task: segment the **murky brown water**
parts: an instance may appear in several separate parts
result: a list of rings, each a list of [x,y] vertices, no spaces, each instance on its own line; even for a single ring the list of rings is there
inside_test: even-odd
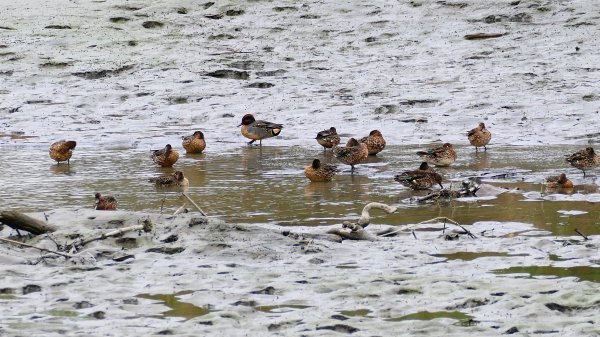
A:
[[[392,179],[395,173],[418,167],[419,161],[414,153],[419,147],[388,146],[384,152],[358,168],[353,176],[346,165],[339,165],[344,171],[329,183],[311,183],[305,178],[302,169],[314,158],[335,162],[329,153],[324,153],[315,143],[314,147],[240,147],[232,151],[188,156],[183,154],[173,169],[159,168],[152,163],[148,152],[128,149],[99,149],[77,148],[70,165],[56,165],[48,156],[46,148],[32,148],[4,145],[0,159],[2,163],[0,201],[3,209],[17,209],[23,211],[39,211],[59,207],[93,207],[95,191],[117,196],[121,209],[172,212],[186,202],[177,190],[158,190],[146,179],[159,174],[181,169],[190,181],[189,194],[207,213],[235,223],[266,222],[288,225],[300,224],[309,225],[337,224],[344,219],[354,219],[367,202],[375,201],[398,205],[400,209],[396,214],[383,216],[376,211],[373,222],[396,225],[414,223],[444,215],[464,224],[480,221],[511,221],[526,222],[560,235],[572,235],[575,227],[586,234],[600,234],[598,204],[598,190],[595,176],[584,178],[581,173],[564,162],[564,154],[572,152],[577,147],[493,147],[486,153],[476,153],[469,147],[458,147],[459,159],[452,167],[438,170],[445,178],[444,185],[456,184],[465,177],[488,173],[509,173],[505,178],[485,180],[493,185],[511,188],[517,187],[524,193],[505,193],[491,200],[457,201],[421,205],[409,202],[411,197],[426,195],[425,191],[416,192],[406,189]],[[569,197],[572,201],[542,200],[523,196],[527,192],[544,192],[542,185],[543,177],[564,170],[577,186]],[[582,211],[575,215],[564,211]]]

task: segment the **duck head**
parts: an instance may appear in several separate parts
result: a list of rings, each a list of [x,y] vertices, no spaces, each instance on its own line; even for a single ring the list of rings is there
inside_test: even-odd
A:
[[[254,116],[251,114],[247,114],[242,117],[241,125],[240,123],[238,126],[238,127],[244,125],[249,125],[256,121],[255,120]]]

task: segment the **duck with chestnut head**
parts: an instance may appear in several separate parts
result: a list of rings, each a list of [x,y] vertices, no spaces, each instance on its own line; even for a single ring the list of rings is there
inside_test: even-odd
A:
[[[241,124],[237,126],[241,126],[241,132],[243,136],[252,140],[247,144],[251,145],[257,140],[259,140],[259,144],[262,145],[262,139],[274,137],[280,134],[283,127],[282,124],[278,124],[266,121],[258,120],[251,114],[247,114],[243,116]]]

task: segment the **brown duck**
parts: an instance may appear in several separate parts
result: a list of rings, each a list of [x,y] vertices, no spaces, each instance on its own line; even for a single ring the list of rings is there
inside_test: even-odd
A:
[[[583,171],[584,177],[586,173],[585,170],[594,168],[600,164],[600,155],[596,155],[594,150],[591,146],[570,155],[566,156],[566,161],[570,163],[574,167],[579,169]]]
[[[49,155],[53,160],[57,161],[57,165],[59,165],[61,161],[67,161],[68,165],[70,164],[69,161],[72,155],[72,151],[76,146],[76,141],[71,141],[61,140],[52,144],[49,150]]]
[[[104,196],[99,193],[95,193],[95,209],[98,210],[115,210],[117,207],[117,199],[112,196],[108,195]]]
[[[420,166],[418,170],[410,171],[406,171],[402,173],[395,176],[393,179],[405,186],[411,188],[415,190],[423,190],[432,188],[433,186],[437,184],[443,189],[442,181],[442,177],[438,173],[434,172],[432,168],[426,163],[428,162],[423,162]]]
[[[436,166],[448,166],[456,160],[457,156],[452,144],[448,143],[442,144],[442,146],[430,149],[426,151],[418,151],[417,154],[425,161]]]
[[[204,134],[200,131],[194,131],[193,135],[187,136],[182,136],[182,145],[186,152],[191,154],[194,153],[202,153],[206,146],[206,143],[204,138]]]
[[[569,189],[574,187],[572,181],[567,178],[565,173],[562,173],[558,176],[551,176],[546,178],[546,184],[548,188],[562,188]]]
[[[262,145],[262,139],[273,137],[279,135],[281,131],[283,126],[280,124],[259,120],[255,120],[254,116],[251,114],[247,114],[243,116],[241,124],[237,126],[241,126],[241,132],[243,136],[252,140],[247,144],[251,145],[254,141],[259,140],[259,144]]]
[[[189,181],[184,175],[182,171],[176,171],[170,174],[166,174],[156,177],[150,178],[148,182],[153,182],[158,187],[172,187],[170,186],[189,187]]]
[[[163,167],[171,167],[177,161],[179,157],[179,153],[177,151],[173,150],[170,144],[167,144],[163,149],[159,150],[153,150],[151,157],[154,162],[159,165]]]
[[[310,180],[314,182],[320,182],[331,181],[334,176],[338,170],[335,165],[327,164],[322,164],[319,159],[314,159],[311,165],[306,166],[304,170],[305,176]]]
[[[354,172],[354,166],[362,162],[367,159],[368,155],[368,149],[366,143],[359,143],[355,138],[350,138],[347,143],[345,147],[335,146],[333,148],[333,154],[339,161],[343,163],[351,166],[351,171]]]
[[[467,133],[468,139],[471,145],[475,146],[477,152],[479,147],[484,147],[484,151],[488,151],[486,146],[490,141],[492,136],[490,131],[488,130],[483,122],[481,122],[478,127],[474,128]]]
[[[335,127],[330,127],[332,128],[328,129],[318,132],[318,133],[315,139],[316,139],[319,144],[324,147],[324,151],[325,150],[329,148],[332,148],[340,143],[340,139],[339,135],[338,135]]]
[[[365,137],[360,140],[361,143],[365,143],[367,146],[369,155],[375,155],[380,152],[384,149],[386,144],[385,140],[383,136],[379,130],[372,130],[369,135],[370,136]]]

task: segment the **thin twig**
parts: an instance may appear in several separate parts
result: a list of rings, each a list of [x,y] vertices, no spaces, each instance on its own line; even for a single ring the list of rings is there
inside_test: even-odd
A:
[[[174,212],[173,215],[176,215],[180,213],[184,212],[185,208],[185,204],[183,205]]]
[[[187,198],[187,200],[191,202],[196,208],[203,216],[207,216],[206,215],[203,211],[185,192],[182,192],[182,195]]]
[[[449,218],[445,217],[437,217],[432,219],[431,219],[420,222],[416,224],[410,225],[404,228],[391,232],[386,233],[381,235],[382,236],[388,236],[393,235],[406,230],[412,230],[419,225],[426,223],[430,223],[429,222],[442,220],[447,221],[461,228],[468,235],[472,238],[477,238],[477,237],[461,225],[455,221]]]
[[[578,230],[579,229],[574,229],[575,232],[584,238],[585,241],[589,240],[589,238]]]
[[[2,241],[22,246],[35,249],[46,252],[51,253],[62,256],[67,258],[71,258],[73,256],[72,255],[55,251],[44,248],[38,247],[24,243],[8,239],[2,238],[0,238],[0,241]]]

